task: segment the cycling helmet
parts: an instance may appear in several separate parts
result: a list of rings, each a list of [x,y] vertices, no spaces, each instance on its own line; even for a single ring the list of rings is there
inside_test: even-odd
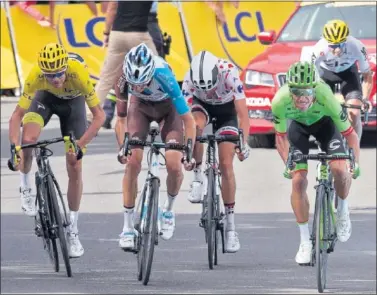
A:
[[[218,62],[218,58],[208,51],[200,51],[197,55],[193,57],[190,68],[190,77],[194,87],[200,90],[211,90],[217,85],[218,81],[218,76],[219,70],[217,66]]]
[[[323,29],[323,36],[329,43],[334,44],[338,44],[346,41],[346,40],[349,35],[349,29],[347,25],[344,21],[340,20],[331,20],[326,23]]]
[[[296,87],[300,88],[309,87],[314,88],[317,84],[319,80],[315,66],[313,63],[305,62],[297,62],[293,64],[292,64],[289,69],[287,73],[287,78],[286,78],[288,86],[291,87]]]
[[[155,70],[155,66],[154,55],[152,51],[143,43],[142,43],[137,46],[132,48],[127,54],[124,61],[123,66],[123,72],[125,76],[127,82],[135,85],[146,84],[150,82],[154,74]]]
[[[43,49],[39,52],[38,63],[40,69],[44,72],[56,72],[65,70],[67,66],[68,60],[68,54],[64,47],[59,44],[55,43],[50,43],[45,45]]]

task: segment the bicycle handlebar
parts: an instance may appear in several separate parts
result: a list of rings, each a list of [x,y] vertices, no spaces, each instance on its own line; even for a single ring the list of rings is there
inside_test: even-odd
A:
[[[192,139],[188,139],[186,146],[185,144],[173,143],[167,143],[151,141],[145,141],[133,139],[129,139],[130,134],[126,131],[122,147],[119,152],[119,156],[125,156],[130,155],[132,154],[130,149],[129,148],[130,145],[134,145],[148,147],[153,147],[157,149],[165,149],[180,150],[185,152],[186,154],[186,160],[189,164],[190,163],[192,158]]]
[[[329,155],[324,152],[320,152],[317,154],[307,154],[307,155],[299,153],[293,153],[294,149],[290,147],[287,161],[286,166],[289,170],[293,170],[294,166],[294,164],[292,163],[302,160],[315,160],[319,161],[340,160],[350,160],[351,169],[353,170],[355,166],[355,159],[354,152],[352,148],[349,149],[349,154],[347,155]]]
[[[342,107],[347,108],[355,109],[359,109],[364,116],[364,120],[363,124],[368,124],[369,120],[369,108],[371,108],[370,102],[367,100],[363,100],[362,103],[362,105],[357,105],[345,103],[342,104]]]
[[[243,130],[239,128],[239,135],[217,135],[209,134],[201,136],[196,136],[196,141],[200,142],[201,143],[205,143],[209,142],[214,141],[218,143],[225,142],[225,141],[237,143],[237,148],[241,150],[243,149]]]
[[[60,142],[68,142],[72,144],[74,149],[74,152],[77,152],[79,149],[77,145],[75,137],[73,133],[74,132],[70,132],[68,136],[59,137],[51,139],[45,140],[41,140],[35,143],[25,144],[16,146],[13,142],[11,145],[11,156],[8,162],[8,165],[9,169],[14,170],[13,168],[17,162],[19,157],[17,155],[18,152],[24,149],[29,148],[46,148],[48,145]]]

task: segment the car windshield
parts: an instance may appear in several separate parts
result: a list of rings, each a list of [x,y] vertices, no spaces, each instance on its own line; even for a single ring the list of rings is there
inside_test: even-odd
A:
[[[358,39],[376,39],[376,5],[349,5],[345,5],[330,3],[325,3],[321,4],[311,5],[301,7],[295,14],[281,33],[277,41],[282,42],[316,41],[321,38],[323,27],[328,20],[335,19],[342,19],[347,23],[350,29],[350,35]]]

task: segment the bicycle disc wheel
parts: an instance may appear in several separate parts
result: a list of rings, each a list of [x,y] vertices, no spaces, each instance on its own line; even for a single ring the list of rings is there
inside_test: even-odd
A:
[[[66,272],[68,277],[72,277],[72,272],[71,268],[67,242],[65,229],[63,225],[65,221],[66,216],[61,213],[59,204],[55,188],[54,182],[51,175],[47,175],[47,180],[49,191],[49,196],[52,203],[53,210],[52,210],[54,215],[57,228],[57,235],[59,239],[64,262],[66,268]],[[59,194],[59,198],[63,198]]]
[[[40,225],[39,229],[36,228],[37,232],[38,230],[40,235],[37,235],[42,238],[43,245],[49,256],[51,262],[53,266],[55,272],[59,272],[59,259],[57,246],[56,239],[50,236],[49,228],[51,227],[53,222],[50,209],[48,205],[48,200],[45,188],[37,172],[36,172],[35,176],[36,190],[36,200],[38,207],[38,214],[35,219],[36,227]],[[37,217],[37,216],[39,217],[39,221]]]
[[[207,218],[206,222],[207,232],[207,238],[208,258],[209,268],[212,269],[215,261],[216,235],[216,223],[214,219],[215,207],[214,209],[215,204],[214,200],[215,196],[214,195],[215,193],[214,188],[215,184],[214,171],[211,169],[209,169],[208,173],[208,177],[207,200]]]
[[[316,244],[315,246],[317,271],[317,287],[319,293],[323,293],[326,285],[326,279],[327,261],[328,255],[327,251],[328,247],[328,223],[329,223],[325,188],[323,185],[319,185],[317,191],[317,196],[316,200],[318,207],[316,213]]]
[[[141,227],[141,222],[143,217],[146,213],[145,211],[144,213],[145,206],[144,206],[146,198],[147,187],[145,185],[142,192],[141,197],[141,201],[140,199],[141,205],[140,212],[138,220],[135,224],[135,228],[138,232],[138,237],[136,241],[137,253],[137,277],[139,281],[141,281],[143,276],[143,259],[144,255],[143,254],[144,252],[142,246],[142,237],[143,235]]]
[[[151,182],[151,188],[149,192],[149,203],[147,207],[147,214],[145,220],[145,231],[142,237],[143,255],[143,263],[142,270],[143,276],[142,280],[144,285],[148,284],[152,266],[154,252],[154,248],[157,234],[158,204],[159,190],[159,186],[158,179],[154,178]]]

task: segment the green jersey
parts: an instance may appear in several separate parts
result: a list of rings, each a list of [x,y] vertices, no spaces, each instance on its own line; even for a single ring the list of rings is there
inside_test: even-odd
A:
[[[343,135],[347,134],[352,131],[352,128],[346,112],[341,105],[332,92],[331,88],[325,82],[320,82],[315,88],[315,99],[312,106],[307,111],[300,111],[295,106],[287,84],[281,87],[275,95],[272,101],[272,111],[274,118],[274,126],[277,133],[284,134],[287,130],[287,119],[293,120],[305,125],[309,126],[317,122],[325,116],[331,117],[337,128]]]

